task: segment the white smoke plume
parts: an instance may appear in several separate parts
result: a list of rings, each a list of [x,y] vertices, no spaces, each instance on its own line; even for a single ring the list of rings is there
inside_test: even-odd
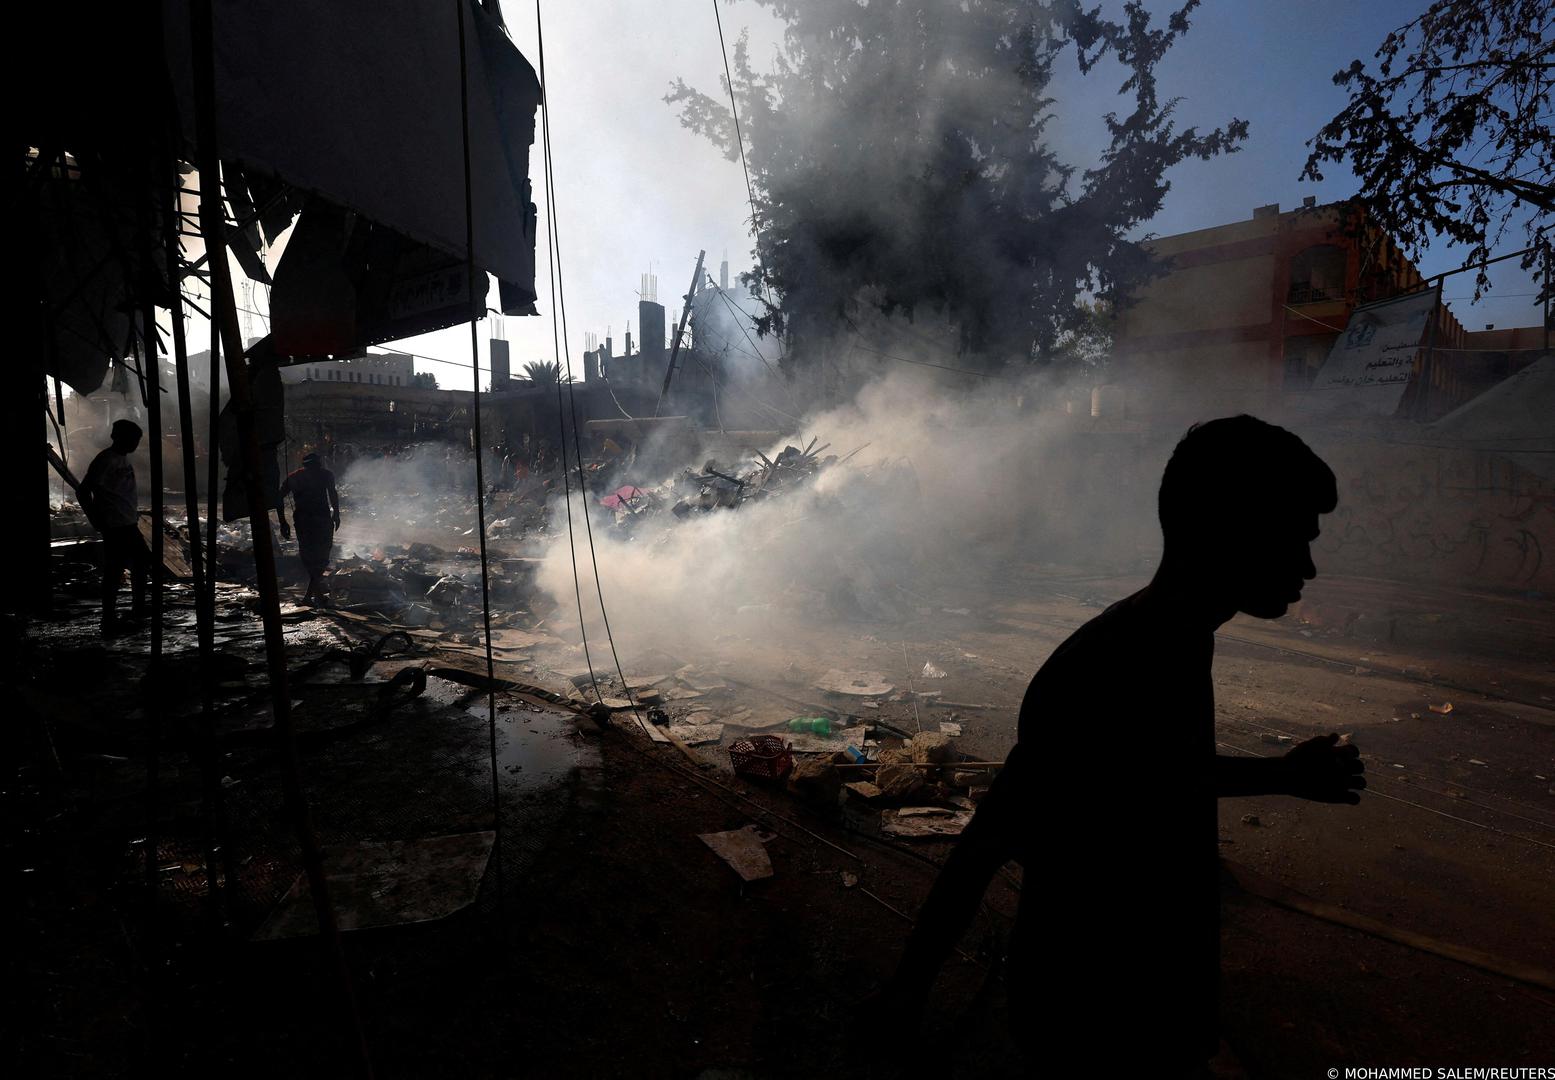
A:
[[[770,499],[677,519],[668,512],[624,537],[598,505],[592,507],[593,553],[583,527],[583,499],[572,495],[574,553],[591,640],[603,638],[593,571],[596,562],[616,644],[626,662],[655,651],[688,657],[749,636],[804,634],[806,627],[890,623],[925,606],[950,605],[999,581],[1016,561],[1134,569],[1150,557],[1157,542],[1150,493],[1137,491],[1131,466],[1097,475],[1095,460],[1074,455],[1075,431],[1090,422],[1088,405],[1078,417],[1052,407],[1064,392],[1050,380],[984,379],[970,389],[940,372],[902,365],[869,382],[846,405],[814,411],[793,436],[767,450],[770,458],[787,442],[802,447],[814,436],[847,461],[824,469],[809,485]],[[538,584],[575,628],[577,607],[565,509],[557,499]]]

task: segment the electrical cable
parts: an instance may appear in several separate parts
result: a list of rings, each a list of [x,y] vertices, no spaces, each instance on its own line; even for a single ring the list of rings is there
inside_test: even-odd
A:
[[[602,376],[600,380],[605,385],[614,405],[623,418],[634,422],[639,419],[629,414],[619,400],[608,377]]]
[[[732,78],[717,0],[712,0],[721,53],[726,73],[726,83],[729,94],[736,138],[750,206],[752,211],[752,236],[756,238],[759,216],[747,162]],[[770,286],[763,280],[763,287],[767,294],[766,301],[769,308],[774,307]]]
[[[752,211],[752,226],[755,231],[758,215],[753,188],[748,168],[732,78],[717,0],[712,0],[721,52],[726,72],[726,85],[729,93],[737,143],[749,201]]]
[[[726,391],[732,390],[740,394],[758,407],[799,424],[803,423],[801,419],[756,397],[750,390],[724,379],[721,384]],[[717,374],[695,351],[687,353],[708,375],[716,390],[720,384]]]
[[[1347,328],[1340,326],[1335,326],[1325,323],[1314,317],[1302,312],[1288,304],[1285,304],[1281,306],[1287,311],[1335,333],[1342,333]]]
[[[553,249],[555,269],[553,282],[557,295],[557,313],[560,317],[563,344],[567,339],[564,286],[561,280],[562,270],[555,197],[554,164],[548,115],[549,87],[545,80],[542,21],[540,0],[536,0],[537,41],[542,89],[542,124],[550,245]],[[583,496],[583,515],[596,591],[603,624],[618,678],[637,719],[642,720],[638,704],[626,681],[614,640],[604,599],[589,511],[586,477],[584,473],[575,399],[571,378],[570,349],[562,353],[559,362],[564,362],[567,376],[567,396],[571,413],[573,438],[580,479],[580,492]],[[597,681],[590,662],[590,675],[598,697]],[[565,430],[561,435],[565,445]]]
[[[759,348],[751,338],[741,322],[741,317],[750,317],[733,305],[722,288],[717,288],[717,293],[728,307],[735,317],[735,323],[750,346],[753,354],[766,367],[768,371],[784,390],[794,407],[799,407],[786,383],[761,352]]]
[[[982,378],[993,379],[1009,378],[1007,376],[993,372],[984,372],[925,361],[912,359],[892,354],[860,344],[854,346],[863,351],[901,362],[950,371]]]
[[[570,558],[584,657],[596,703],[602,700],[589,646],[578,570],[565,432],[566,420],[563,404],[562,373],[570,374],[570,363],[564,353],[565,330],[558,320],[558,246],[556,242],[556,220],[550,155],[548,102],[550,89],[546,83],[540,0],[536,0],[536,14],[539,72],[541,83],[542,169],[546,195],[547,248],[552,306],[552,329],[558,376],[556,388],[559,445]],[[583,513],[587,515],[587,492],[583,490]]]
[[[489,569],[485,517],[482,427],[481,423],[477,321],[485,313],[479,309],[475,290],[474,229],[469,120],[469,101],[465,6],[468,0],[454,0],[457,12],[464,206],[466,221],[466,281],[471,303],[469,322],[471,355],[473,411],[472,415],[477,503],[477,530],[480,562],[484,652],[486,664],[490,771],[492,794],[493,845],[499,928],[505,933],[505,922],[501,917],[503,906],[503,886],[500,795],[496,734],[495,676],[491,636]]]

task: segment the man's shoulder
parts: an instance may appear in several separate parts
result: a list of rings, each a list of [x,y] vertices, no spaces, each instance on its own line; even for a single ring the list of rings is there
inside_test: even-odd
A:
[[[1076,629],[1055,651],[1054,658],[1062,654],[1086,654],[1095,650],[1105,650],[1148,631],[1148,623],[1142,618],[1135,595],[1112,604]]]
[[[123,455],[110,446],[101,450],[92,458],[87,470],[88,475],[110,468],[119,463],[116,459],[123,459]]]
[[[1155,678],[1152,668],[1174,657],[1181,636],[1162,623],[1136,593],[1111,605],[1078,628],[1054,650],[1032,680],[1032,690],[1045,685],[1053,689],[1079,679],[1090,693],[1111,689],[1127,689],[1137,685],[1138,680]]]

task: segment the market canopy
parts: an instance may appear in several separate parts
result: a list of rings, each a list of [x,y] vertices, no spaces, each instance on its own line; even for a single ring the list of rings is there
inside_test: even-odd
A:
[[[464,0],[464,64],[460,57],[459,10],[452,4],[383,5],[359,0],[212,0],[219,147],[230,227],[226,240],[250,276],[263,282],[273,269],[274,348],[279,356],[336,355],[466,320],[475,301],[508,314],[533,314],[536,220],[527,167],[541,91],[536,75],[485,3]],[[128,313],[169,300],[160,243],[163,215],[171,205],[168,160],[195,161],[190,0],[163,0],[160,28],[140,5],[111,5],[86,18],[69,5],[40,8],[37,40],[63,42],[61,53],[25,49],[11,72],[19,86],[36,88],[21,124],[28,151],[23,213],[48,340],[28,358],[84,394],[101,386],[110,359],[129,355],[133,331]],[[466,281],[465,149],[460,90],[467,89],[474,266],[499,278],[500,302],[485,301],[486,273]],[[256,255],[300,214],[279,266],[268,269]],[[62,56],[74,71],[115,73],[112,83],[60,73]],[[168,149],[167,132],[180,131],[184,145]]]
[[[294,356],[337,354],[463,321],[469,315],[471,285],[483,301],[485,276],[466,281],[465,154],[468,149],[474,266],[495,275],[501,284],[499,309],[508,314],[533,314],[536,213],[527,171],[541,89],[535,72],[482,4],[466,0],[462,57],[459,12],[449,4],[383,5],[365,0],[277,0],[258,5],[232,0],[214,0],[216,102],[220,158],[249,176],[271,177],[309,195],[301,220],[276,273],[272,305],[277,352]],[[165,46],[185,141],[193,146],[195,130],[187,0],[165,3]],[[468,148],[460,99],[468,91]]]
[[[465,256],[466,232],[459,26],[453,4],[382,4],[371,0],[214,0],[215,78],[220,158],[278,178],[462,260]],[[530,196],[528,160],[540,90],[537,74],[482,5],[470,1],[464,19],[469,105],[469,145],[475,264],[509,282],[531,286],[534,274],[535,211]],[[187,0],[167,0],[166,49],[186,141],[195,143]]]

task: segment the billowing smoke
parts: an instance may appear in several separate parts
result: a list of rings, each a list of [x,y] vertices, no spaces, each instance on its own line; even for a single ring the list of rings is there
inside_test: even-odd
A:
[[[1093,453],[1077,454],[1075,433],[1091,419],[1050,408],[1059,390],[1035,375],[1023,380],[987,379],[970,388],[945,384],[961,377],[902,365],[869,382],[846,405],[814,412],[793,436],[766,450],[768,456],[816,437],[838,459],[801,488],[761,501],[677,517],[664,511],[625,534],[614,527],[611,511],[592,505],[593,558],[582,523],[582,499],[573,496],[573,540],[591,638],[602,635],[592,567],[597,563],[616,644],[628,663],[645,654],[747,656],[746,639],[802,641],[807,629],[854,625],[863,633],[938,607],[961,608],[1010,575],[1013,564],[1059,563],[1113,570],[1138,568],[1154,551],[1153,500],[1134,488],[1134,461],[1119,461],[1109,472]],[[559,499],[552,506],[551,539],[537,583],[562,611],[560,630],[577,617],[565,511]]]
[[[334,463],[343,505],[342,530],[339,539],[342,554],[368,556],[384,546],[426,543],[450,550],[477,546],[472,457],[464,448],[442,443],[424,443],[389,453],[359,457],[346,463]]]

